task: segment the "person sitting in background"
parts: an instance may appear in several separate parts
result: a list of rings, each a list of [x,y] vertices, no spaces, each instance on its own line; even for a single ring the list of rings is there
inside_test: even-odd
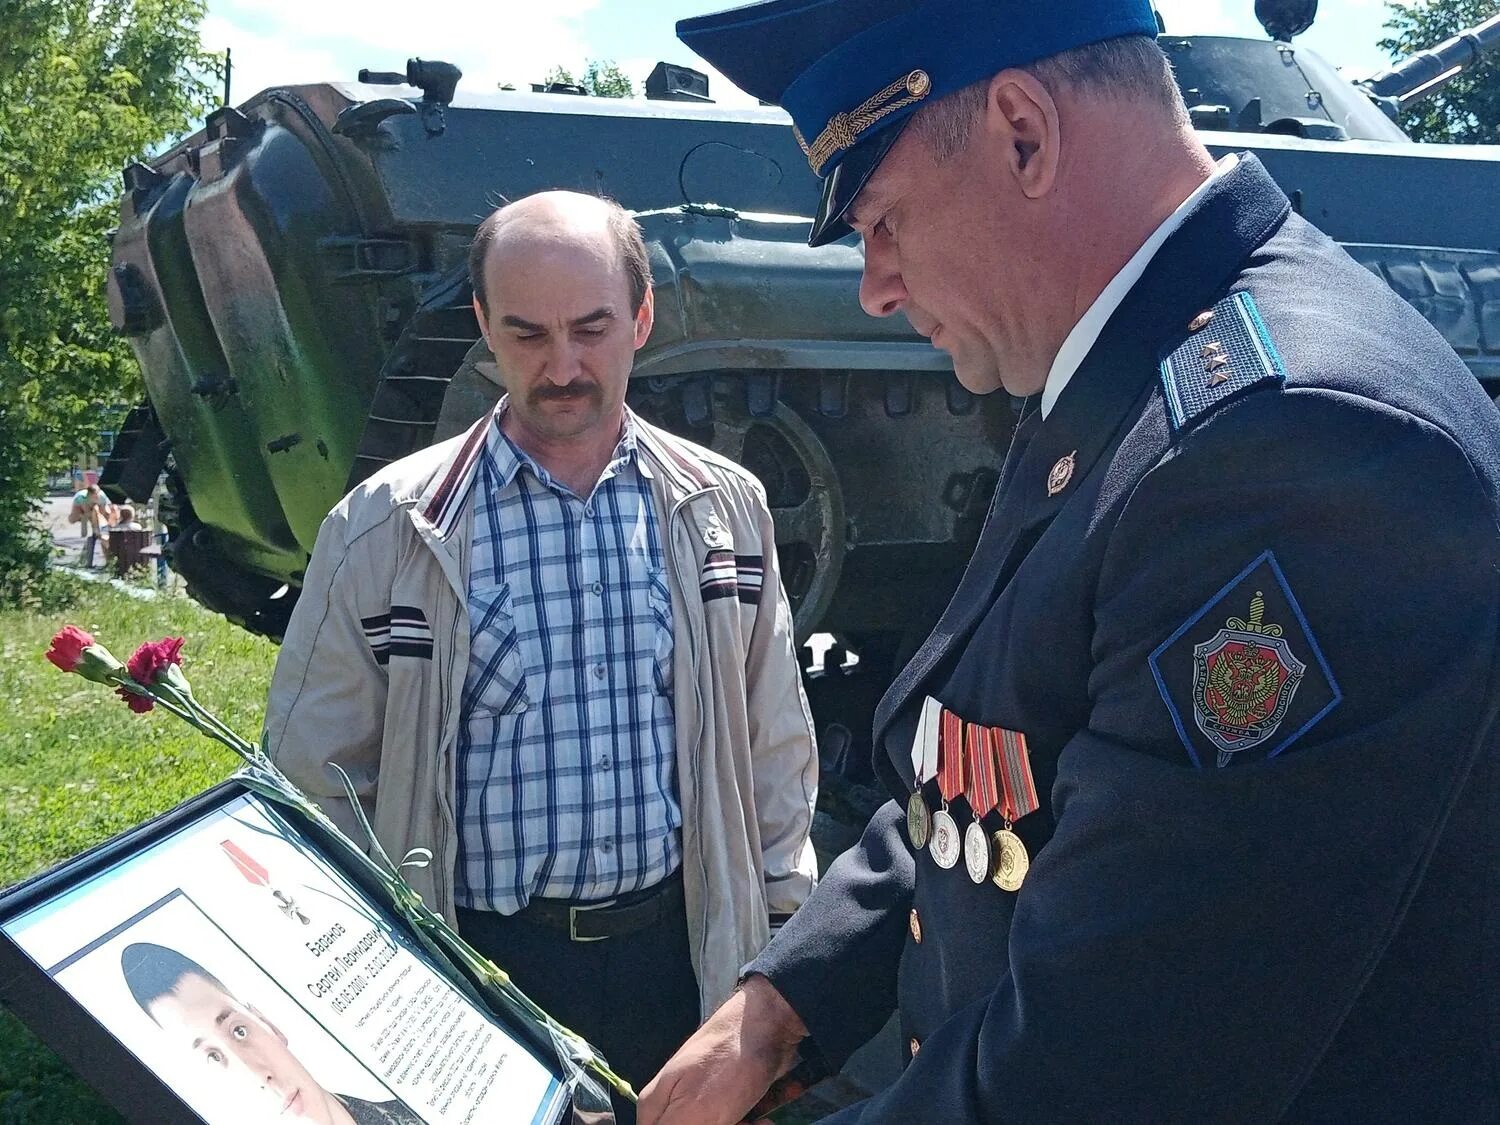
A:
[[[128,504],[119,505],[116,520],[110,527],[109,531],[140,531],[145,529],[136,521],[134,507]]]

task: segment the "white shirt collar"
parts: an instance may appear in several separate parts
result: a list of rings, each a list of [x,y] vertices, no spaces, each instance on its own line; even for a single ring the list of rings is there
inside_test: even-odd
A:
[[[1231,153],[1218,162],[1210,176],[1163,222],[1101,293],[1068,335],[1054,360],[1043,389],[1040,409],[1043,420],[1047,417],[1057,400],[1095,344],[1108,321],[1143,274],[1159,249],[1182,224],[1189,213],[1212,185],[1237,166],[1240,157]]]

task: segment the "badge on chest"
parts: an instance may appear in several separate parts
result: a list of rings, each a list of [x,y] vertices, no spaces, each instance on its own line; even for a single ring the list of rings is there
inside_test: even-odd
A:
[[[912,756],[915,788],[907,807],[907,833],[914,849],[926,849],[940,868],[954,869],[962,858],[971,881],[977,884],[991,882],[1005,891],[1018,891],[1029,869],[1029,854],[1012,826],[1039,806],[1024,733],[967,722],[929,696],[924,702],[913,739]],[[929,808],[922,786],[936,778],[942,804],[935,810]],[[961,830],[952,803],[964,796],[972,815],[966,827]]]

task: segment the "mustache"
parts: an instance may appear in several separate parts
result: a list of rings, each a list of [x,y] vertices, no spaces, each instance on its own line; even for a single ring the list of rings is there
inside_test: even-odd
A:
[[[602,390],[598,384],[573,382],[564,386],[545,384],[533,388],[527,395],[528,402],[533,405],[550,401],[564,401],[584,399],[598,400],[602,398]]]

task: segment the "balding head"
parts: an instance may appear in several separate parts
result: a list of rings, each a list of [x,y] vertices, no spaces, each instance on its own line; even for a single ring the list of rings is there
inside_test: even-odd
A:
[[[516,200],[493,212],[478,228],[469,254],[469,269],[474,295],[486,315],[489,311],[489,273],[512,251],[548,244],[613,255],[627,287],[630,311],[638,311],[652,282],[649,264],[638,223],[617,203],[607,198],[560,190],[543,192]]]

